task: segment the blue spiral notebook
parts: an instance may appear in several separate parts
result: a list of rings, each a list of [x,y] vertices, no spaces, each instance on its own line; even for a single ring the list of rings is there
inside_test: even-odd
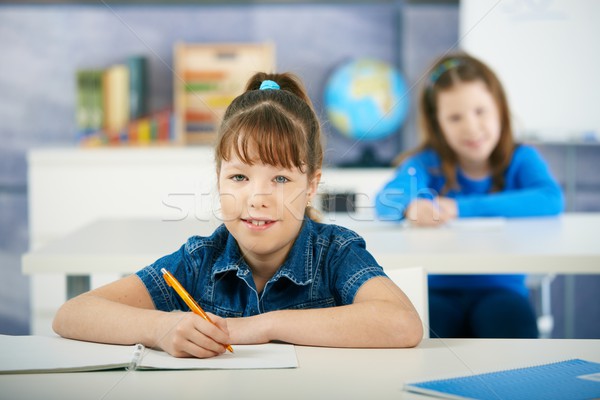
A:
[[[404,390],[449,399],[514,400],[555,400],[600,399],[600,363],[577,359],[572,359],[549,364],[517,369],[513,369],[449,379],[436,380],[404,384]]]

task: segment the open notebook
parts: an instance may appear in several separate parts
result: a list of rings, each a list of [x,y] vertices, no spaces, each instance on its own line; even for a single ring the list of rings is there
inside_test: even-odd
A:
[[[93,343],[46,336],[16,336],[0,335],[0,374],[15,373],[69,372],[80,371],[92,371],[123,368],[140,369],[251,369],[294,368],[298,365],[294,345],[283,344],[241,345],[234,346],[234,353],[228,353],[212,358],[205,359],[187,358],[175,358],[164,352],[146,348],[141,345],[128,346]]]
[[[460,377],[405,384],[404,389],[408,391],[449,399],[465,399],[496,400],[502,399],[519,400],[560,400],[595,399],[600,398],[600,364],[580,359],[573,359],[554,363],[522,368],[505,370],[489,373]]]

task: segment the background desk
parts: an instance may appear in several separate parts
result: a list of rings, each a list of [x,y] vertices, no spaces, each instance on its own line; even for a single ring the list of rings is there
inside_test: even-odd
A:
[[[584,214],[569,214],[552,218],[509,219],[487,226],[461,226],[434,228],[410,228],[388,222],[361,220],[359,218],[332,214],[325,216],[325,222],[338,224],[349,227],[364,237],[368,248],[385,269],[418,266],[425,267],[429,273],[469,274],[474,273],[555,273],[578,274],[600,273],[600,213]],[[28,274],[45,273],[87,274],[98,273],[132,273],[153,262],[160,257],[175,251],[193,234],[209,235],[219,223],[189,219],[178,221],[124,220],[100,220],[38,250],[25,254],[23,258],[23,271]]]
[[[579,274],[600,273],[600,246],[597,241],[600,236],[600,213],[568,213],[558,217],[506,219],[471,219],[459,220],[456,224],[434,228],[417,228],[392,222],[366,220],[360,216],[328,215],[327,222],[339,224],[353,229],[364,237],[368,248],[384,268],[394,268],[418,265],[423,267],[430,273],[460,274],[503,273],[520,273],[541,274],[554,273]]]
[[[581,358],[600,363],[600,340],[537,339],[529,340],[487,339],[425,339],[418,348],[410,349],[345,349],[296,347],[299,367],[295,369],[263,370],[179,371],[112,371],[56,374],[0,375],[0,399],[57,399],[61,400],[110,399],[308,399],[425,399],[430,398],[402,391],[403,383],[410,381],[418,381],[528,366],[574,358]]]
[[[460,226],[436,228],[407,228],[394,223],[368,220],[364,217],[335,214],[326,215],[323,222],[337,223],[355,230],[365,238],[368,248],[385,269],[422,266],[430,273],[523,273],[541,274],[552,273],[579,274],[600,273],[600,247],[597,239],[600,235],[600,213],[568,214],[555,218],[512,219],[486,226]],[[95,287],[141,269],[164,255],[174,252],[192,235],[209,235],[219,223],[189,219],[176,221],[118,219],[97,221],[61,239],[39,249],[25,254],[23,258],[23,270],[26,274],[41,275],[92,275],[91,287]],[[79,292],[58,281],[55,285],[32,288],[33,303],[32,324],[35,334],[50,334],[50,323],[57,308],[70,296]],[[88,289],[85,285],[78,291]]]

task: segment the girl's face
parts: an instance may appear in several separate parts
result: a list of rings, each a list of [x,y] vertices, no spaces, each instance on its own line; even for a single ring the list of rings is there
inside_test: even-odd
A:
[[[307,203],[313,198],[316,192],[321,172],[317,171],[313,180],[309,181],[307,175],[296,168],[290,169],[263,164],[258,161],[251,166],[242,162],[232,153],[229,161],[223,160],[218,179],[223,220],[228,230],[234,236],[248,263],[252,266],[254,260],[263,264],[267,263],[276,269],[283,263],[301,228]]]
[[[450,148],[456,153],[461,166],[475,166],[487,169],[489,157],[499,141],[501,131],[499,111],[496,103],[492,95],[483,81],[478,80],[458,84],[447,90],[439,92],[437,96],[437,118],[443,134]]]

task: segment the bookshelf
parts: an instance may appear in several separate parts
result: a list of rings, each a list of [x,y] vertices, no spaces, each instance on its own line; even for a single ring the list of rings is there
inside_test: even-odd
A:
[[[174,50],[174,110],[175,140],[180,144],[210,144],[215,138],[219,124],[227,107],[235,97],[242,93],[247,81],[254,73],[259,71],[270,72],[275,70],[275,56],[274,45],[270,43],[248,44],[202,44],[176,43]]]

